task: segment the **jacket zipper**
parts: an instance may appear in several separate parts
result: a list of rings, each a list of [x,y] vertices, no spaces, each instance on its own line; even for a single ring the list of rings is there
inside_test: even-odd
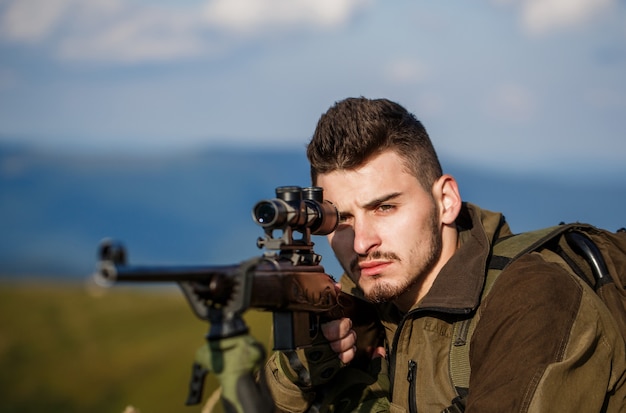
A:
[[[407,380],[409,383],[409,398],[408,402],[409,406],[409,413],[418,413],[417,407],[416,392],[416,385],[415,381],[416,379],[417,363],[411,359],[408,363],[408,369]]]
[[[404,315],[398,324],[393,340],[389,354],[389,394],[393,396],[394,381],[396,374],[396,351],[402,330],[406,321],[413,318],[414,314],[433,311],[448,314],[468,314],[472,309],[468,309],[454,310],[438,308],[417,308]],[[415,374],[417,370],[417,362],[410,360],[409,363],[409,376],[406,378],[410,381],[415,379]],[[409,399],[413,399],[417,401],[416,390],[417,385],[414,385],[409,393]],[[412,413],[417,413],[417,403],[409,403],[409,411]],[[415,364],[412,378],[411,375],[411,363]]]
[[[425,312],[437,312],[447,314],[457,314],[461,315],[470,313],[472,309],[462,309],[457,311],[453,310],[437,308],[417,308],[405,314],[400,321],[394,334],[393,341],[391,344],[391,350],[389,356],[389,365],[390,387],[390,395],[394,394],[393,393],[396,364],[396,352],[399,339],[403,328],[406,321],[410,319],[414,314]]]

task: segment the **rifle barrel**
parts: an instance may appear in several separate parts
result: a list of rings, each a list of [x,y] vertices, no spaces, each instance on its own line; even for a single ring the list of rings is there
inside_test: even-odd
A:
[[[179,282],[184,281],[207,282],[216,277],[227,277],[236,272],[239,265],[209,266],[137,266],[117,265],[109,261],[104,261],[100,263],[99,273],[105,280],[113,282]]]

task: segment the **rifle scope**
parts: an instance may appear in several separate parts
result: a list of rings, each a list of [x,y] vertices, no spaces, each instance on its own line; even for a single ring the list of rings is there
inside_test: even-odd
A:
[[[319,187],[309,187],[303,188],[296,186],[284,186],[276,188],[276,198],[258,202],[253,208],[252,213],[254,221],[264,229],[285,229],[289,227],[303,233],[308,227],[313,235],[327,235],[334,231],[338,223],[339,215],[337,210],[331,202],[323,200],[323,189]]]

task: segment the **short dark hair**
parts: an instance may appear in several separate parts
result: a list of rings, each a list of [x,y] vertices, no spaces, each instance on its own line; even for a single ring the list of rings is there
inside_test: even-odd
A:
[[[311,167],[311,179],[315,185],[318,175],[339,170],[353,169],[362,165],[371,157],[387,150],[393,150],[405,160],[405,166],[418,180],[425,190],[430,192],[433,184],[442,174],[442,169],[435,150],[425,129],[420,121],[399,104],[386,99],[374,99],[359,98],[350,98],[337,102],[320,118],[313,136],[307,147],[307,154]]]

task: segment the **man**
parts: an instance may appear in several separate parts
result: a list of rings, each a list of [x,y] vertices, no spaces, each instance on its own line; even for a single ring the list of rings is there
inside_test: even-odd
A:
[[[626,410],[626,350],[622,339],[608,311],[592,290],[567,273],[554,259],[535,252],[518,259],[501,274],[483,303],[481,297],[493,242],[512,233],[501,215],[462,202],[456,179],[442,172],[437,156],[423,125],[402,107],[392,101],[357,98],[340,101],[321,117],[307,150],[313,184],[324,188],[324,196],[338,208],[341,222],[328,239],[345,272],[341,280],[342,288],[375,303],[384,331],[384,345],[370,351],[374,360],[380,355],[389,363],[388,410],[394,412],[439,412],[453,405],[458,395],[450,379],[449,360],[453,323],[478,308],[481,317],[471,338],[470,355],[471,370],[469,392],[464,402],[466,412],[617,412]],[[273,355],[265,371],[276,405],[287,411],[305,411],[313,405],[324,406],[324,394],[342,387],[347,379],[341,373],[348,367],[338,368],[334,376],[321,380],[312,352]],[[360,338],[348,318],[324,324],[324,333],[342,366],[353,362]],[[338,392],[335,397],[351,397],[349,392]]]

